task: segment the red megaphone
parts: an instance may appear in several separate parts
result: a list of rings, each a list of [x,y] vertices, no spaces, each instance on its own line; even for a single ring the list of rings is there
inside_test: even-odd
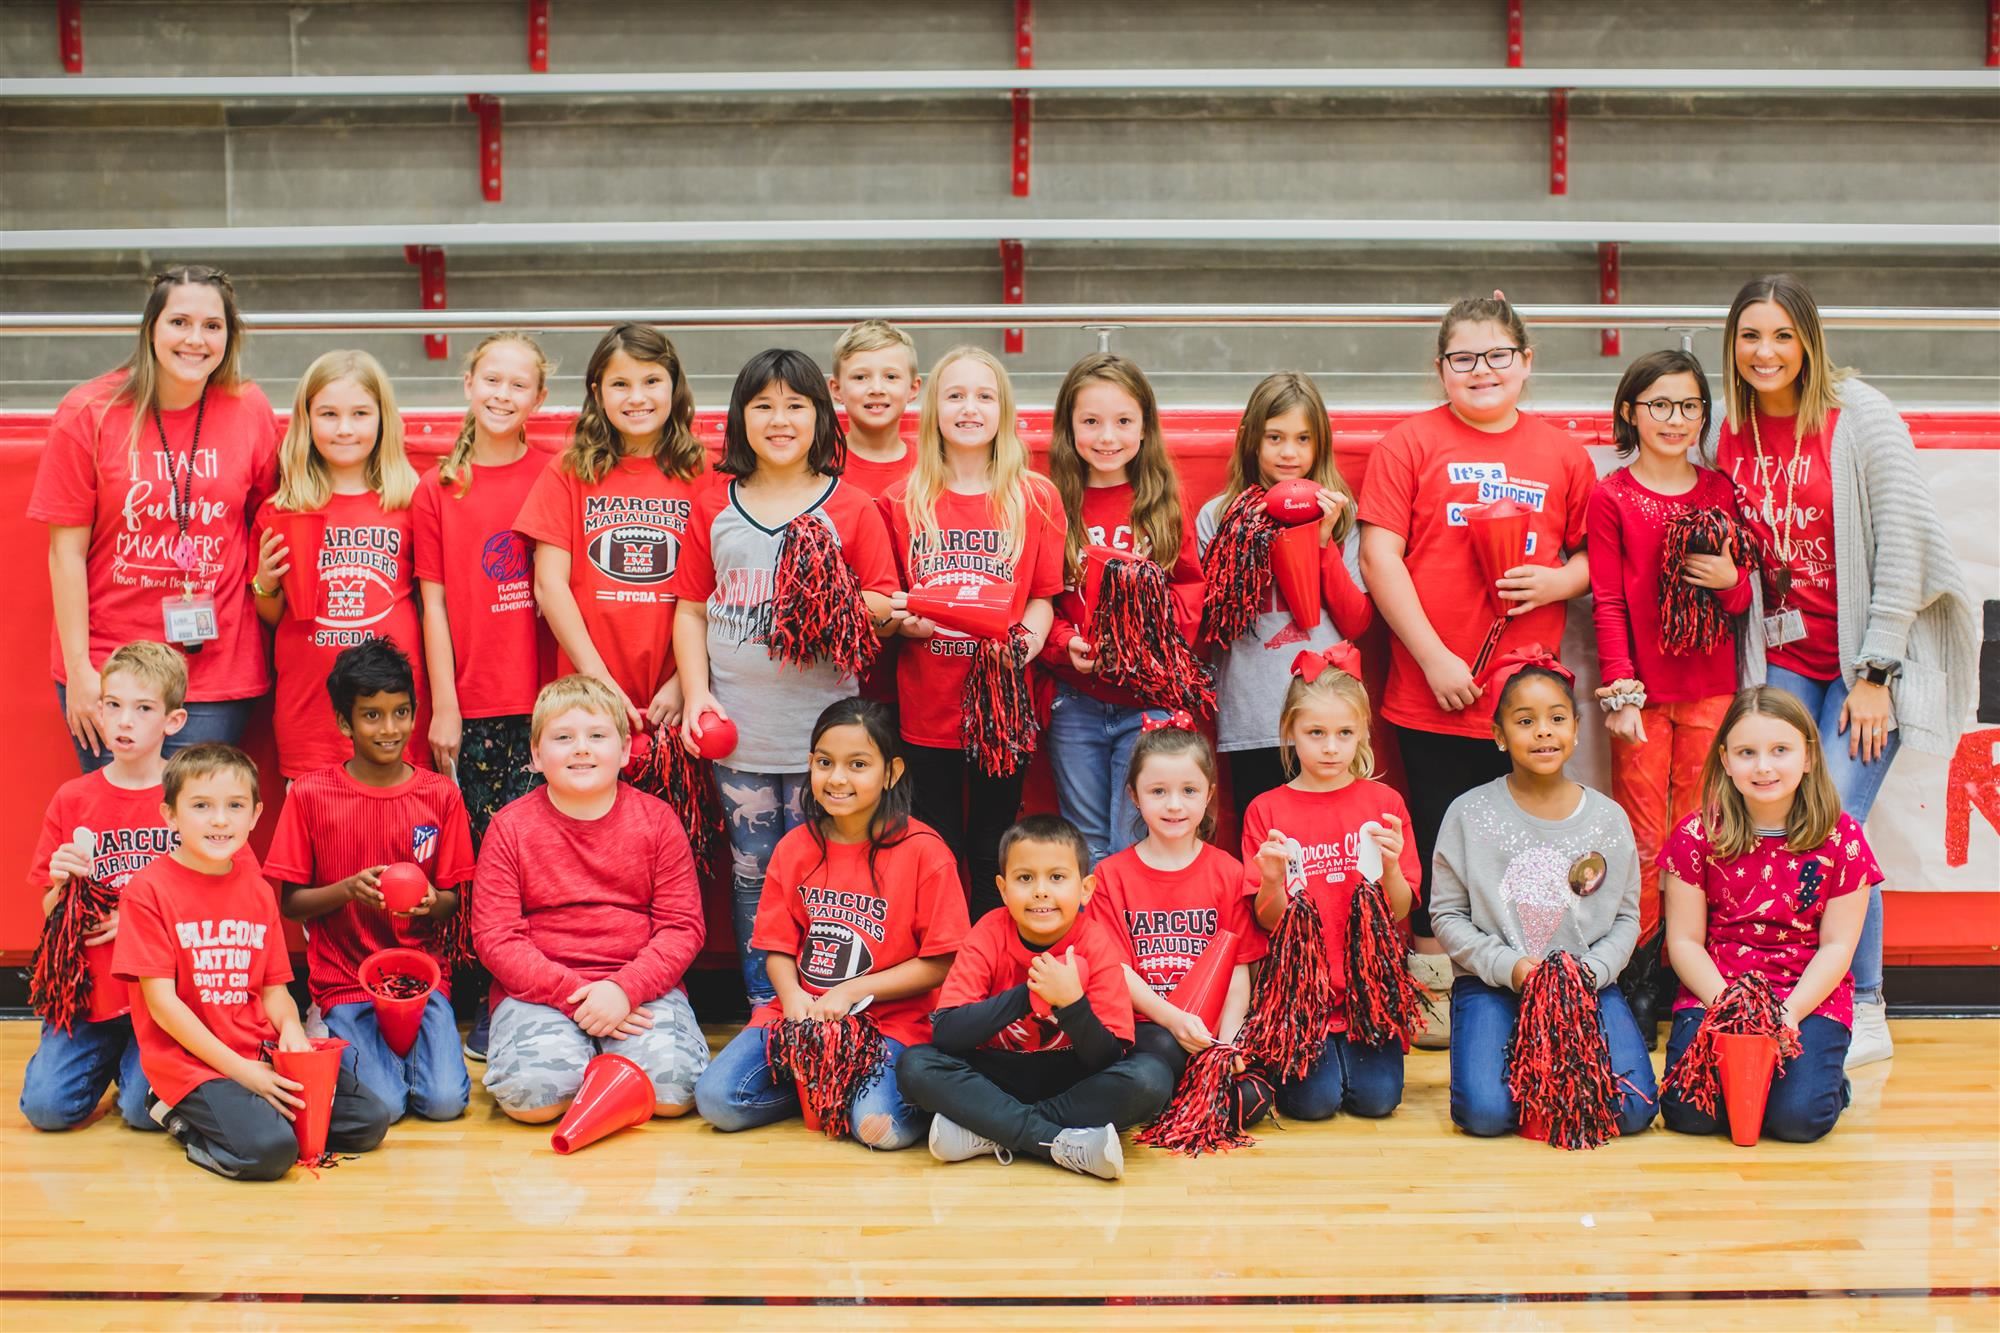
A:
[[[1131,552],[1100,545],[1087,545],[1079,552],[1082,563],[1084,582],[1081,592],[1087,614],[1094,613],[1101,593],[1106,568],[1113,562],[1140,558]]]
[[[429,999],[440,983],[442,973],[436,959],[424,951],[401,947],[378,950],[364,959],[357,971],[358,980],[372,1001],[379,1032],[388,1046],[400,1057],[408,1056],[419,1033]],[[422,984],[420,992],[408,984],[396,985],[397,979],[411,979]],[[398,991],[417,992],[403,995]]]
[[[1317,521],[1321,516],[1317,483],[1302,478],[1278,483],[1267,491],[1265,509],[1281,528],[1271,546],[1272,574],[1281,597],[1300,630],[1311,631],[1320,624],[1322,605]]]
[[[1714,1037],[1720,1079],[1731,1139],[1737,1146],[1754,1147],[1759,1140],[1769,1093],[1777,1061],[1778,1043],[1776,1038],[1762,1035],[1717,1033]]]
[[[323,1155],[330,1126],[331,1108],[341,1064],[342,1053],[348,1044],[343,1038],[309,1038],[313,1049],[303,1052],[271,1048],[271,1062],[276,1073],[303,1085],[299,1095],[304,1105],[295,1111],[293,1124],[301,1161],[313,1162]]]
[[[655,1087],[643,1068],[626,1056],[603,1052],[587,1063],[579,1091],[550,1141],[557,1154],[570,1154],[622,1129],[642,1125],[653,1116],[656,1105]]]
[[[1010,583],[939,583],[907,592],[907,608],[911,614],[932,621],[946,629],[979,639],[1004,640],[1013,622],[1014,587]]]
[[[1168,1003],[1200,1018],[1210,1033],[1214,1034],[1218,1028],[1235,960],[1237,937],[1233,931],[1219,929],[1204,950],[1168,997]]]

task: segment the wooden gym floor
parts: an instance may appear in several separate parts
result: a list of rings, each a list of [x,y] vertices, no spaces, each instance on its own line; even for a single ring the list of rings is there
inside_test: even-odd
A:
[[[1897,1060],[1857,1072],[1853,1104],[1829,1139],[1812,1146],[1688,1139],[1658,1130],[1578,1155],[1515,1139],[1479,1143],[1454,1133],[1447,1119],[1447,1056],[1413,1051],[1404,1106],[1392,1119],[1267,1128],[1256,1147],[1193,1162],[1129,1145],[1122,1185],[1077,1177],[1037,1162],[937,1164],[921,1149],[882,1157],[808,1135],[797,1122],[727,1137],[694,1120],[654,1123],[561,1159],[540,1131],[505,1121],[475,1083],[471,1114],[448,1125],[404,1120],[378,1153],[268,1185],[224,1182],[188,1165],[170,1139],[128,1132],[111,1116],[69,1135],[37,1135],[13,1109],[36,1026],[0,1022],[0,1329],[581,1329],[1189,1328],[1668,1329],[2000,1328],[2000,1021],[1896,1022]]]

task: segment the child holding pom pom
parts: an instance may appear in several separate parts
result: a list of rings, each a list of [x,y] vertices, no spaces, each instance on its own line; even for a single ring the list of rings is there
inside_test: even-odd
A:
[[[926,1130],[923,1114],[903,1100],[895,1066],[904,1049],[931,1039],[930,1012],[969,924],[954,857],[934,830],[910,818],[910,787],[889,711],[883,704],[851,697],[831,704],[819,715],[810,740],[810,791],[804,799],[807,822],[781,839],[772,859],[751,942],[764,953],[777,998],[756,1008],[747,1027],[721,1052],[696,1084],[696,1104],[703,1118],[724,1132],[752,1128],[797,1114],[805,1097],[832,1103],[836,1114],[816,1116],[830,1135],[845,1129],[870,1148],[889,1150],[912,1146]],[[860,1048],[854,1036],[878,1035],[875,1060],[857,1067],[851,1058],[820,1070],[834,1087],[817,1086],[776,1059],[789,1038],[812,1048],[842,1024],[846,1051]]]
[[[1728,1029],[1778,1037],[1783,1058],[1770,1091],[1762,1131],[1781,1140],[1811,1143],[1831,1131],[1849,1097],[1843,1066],[1851,1037],[1854,1003],[1850,964],[1861,933],[1871,887],[1883,878],[1859,824],[1843,810],[1823,759],[1818,728],[1794,695],[1767,685],[1736,694],[1703,769],[1701,809],[1681,822],[1663,852],[1669,957],[1683,982],[1666,1051],[1667,1085],[1661,1108],[1667,1127],[1681,1133],[1714,1134],[1724,1122],[1713,1096],[1713,1067],[1707,1053],[1712,1017],[1755,1009],[1741,992],[1744,982],[1758,979],[1779,1003],[1777,1014],[1751,1026],[1732,1024]]]
[[[1431,917],[1453,967],[1450,1107],[1453,1123],[1474,1136],[1498,1136],[1522,1123],[1512,1075],[1529,1067],[1509,1060],[1524,1007],[1523,991],[1553,954],[1565,956],[1561,975],[1582,979],[1583,1001],[1568,1016],[1575,1031],[1564,1034],[1576,1064],[1575,1099],[1585,1105],[1586,1141],[1642,1131],[1653,1117],[1655,1081],[1643,1042],[1615,978],[1628,960],[1638,933],[1638,868],[1629,821],[1616,802],[1567,778],[1563,768],[1574,750],[1577,726],[1572,674],[1537,643],[1502,655],[1478,684],[1495,701],[1491,737],[1512,771],[1454,800],[1441,827],[1433,870]]]
[[[1270,943],[1240,1042],[1273,1076],[1279,1114],[1305,1120],[1326,1119],[1341,1111],[1376,1119],[1393,1113],[1402,1096],[1407,1041],[1423,1027],[1421,996],[1402,965],[1403,940],[1394,923],[1407,916],[1423,881],[1402,798],[1374,778],[1367,697],[1353,645],[1337,644],[1326,652],[1298,652],[1278,725],[1290,782],[1253,800],[1243,820],[1244,890]]]
[[[918,817],[935,829],[967,864],[973,920],[998,907],[999,841],[1019,811],[1027,761],[1035,749],[1039,722],[1030,696],[1027,664],[1041,653],[1053,620],[1051,600],[1063,587],[1064,509],[1054,485],[1029,471],[1027,451],[1017,432],[1011,382],[997,358],[978,348],[963,345],[945,353],[923,385],[916,467],[881,501],[907,592],[893,598],[896,633],[912,640],[897,654],[900,722]],[[1002,636],[979,639],[933,621],[911,606],[912,596],[981,594],[1001,602]]]
[[[685,702],[679,730],[688,749],[698,750],[704,730],[720,719],[736,725],[736,743],[713,767],[732,850],[733,916],[746,993],[754,1005],[774,997],[761,954],[749,945],[768,866],[781,837],[804,820],[799,801],[808,775],[797,768],[812,720],[835,699],[852,695],[879,648],[876,625],[886,626],[896,573],[881,515],[864,492],[840,480],[846,446],[823,373],[803,352],[772,348],[750,359],[738,374],[729,406],[724,456],[716,470],[729,479],[698,496],[670,589],[679,602],[673,637]]]

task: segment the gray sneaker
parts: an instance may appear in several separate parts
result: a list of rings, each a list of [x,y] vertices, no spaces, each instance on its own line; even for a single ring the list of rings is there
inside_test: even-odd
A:
[[[932,1120],[928,1141],[932,1156],[942,1162],[957,1162],[991,1154],[1004,1164],[1012,1163],[1012,1153],[1000,1147],[995,1141],[977,1134],[942,1115],[935,1115]]]
[[[1116,1126],[1108,1124],[1102,1127],[1070,1128],[1060,1131],[1053,1142],[1047,1145],[1056,1164],[1080,1174],[1090,1174],[1106,1180],[1122,1179],[1123,1169],[1122,1146]]]

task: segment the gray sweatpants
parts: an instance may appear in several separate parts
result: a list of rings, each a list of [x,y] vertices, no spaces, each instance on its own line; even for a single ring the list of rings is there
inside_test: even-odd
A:
[[[691,1104],[695,1082],[709,1062],[709,1048],[685,995],[676,990],[643,1005],[653,1016],[655,1026],[634,1038],[592,1038],[558,1009],[506,997],[493,1011],[484,1086],[504,1110],[541,1109],[570,1101],[580,1088],[585,1065],[599,1053],[616,1053],[633,1060],[652,1077],[658,1102],[676,1105]]]

